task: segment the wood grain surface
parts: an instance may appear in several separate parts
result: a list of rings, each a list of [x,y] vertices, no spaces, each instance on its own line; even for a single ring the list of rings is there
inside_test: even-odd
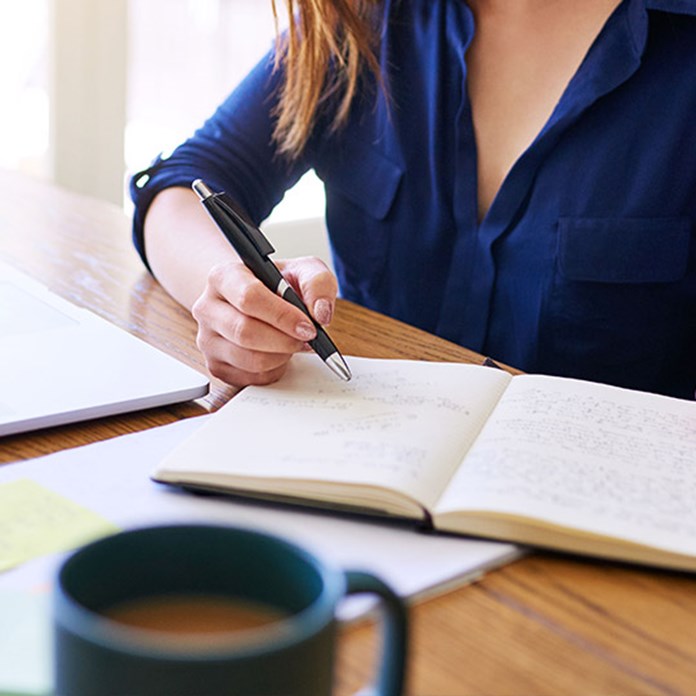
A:
[[[696,587],[693,576],[537,552],[472,584],[413,607],[408,693],[420,696],[541,695],[696,694]],[[119,208],[10,173],[0,171],[0,257],[38,279],[58,293],[203,371],[203,363],[195,345],[195,325],[189,315],[166,295],[144,269],[130,242],[130,221]],[[330,332],[345,354],[481,363],[480,355],[347,302],[340,303]],[[210,395],[200,401],[0,439],[0,463],[7,463],[151,427],[219,408],[236,390],[215,381]],[[339,696],[352,694],[365,685],[374,669],[378,641],[373,624],[346,627],[339,656]],[[42,398],[39,379],[31,388]]]

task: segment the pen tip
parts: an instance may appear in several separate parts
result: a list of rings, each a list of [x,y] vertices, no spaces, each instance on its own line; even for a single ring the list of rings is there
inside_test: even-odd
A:
[[[345,381],[350,381],[352,374],[350,369],[340,354],[336,352],[328,356],[325,361],[329,368],[342,379]]]

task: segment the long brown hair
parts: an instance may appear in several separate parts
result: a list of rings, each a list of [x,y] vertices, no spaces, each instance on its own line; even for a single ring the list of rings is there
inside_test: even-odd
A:
[[[337,129],[345,122],[353,99],[359,86],[361,74],[365,67],[376,77],[377,83],[381,86],[379,63],[376,56],[378,29],[376,21],[381,0],[284,0],[289,19],[289,26],[286,33],[278,38],[276,66],[284,69],[284,79],[276,112],[275,138],[281,152],[293,158],[301,153],[311,133],[319,108],[330,97],[338,97],[331,125]],[[273,14],[278,26],[277,0],[272,0]],[[330,65],[335,65],[336,69],[329,72]]]

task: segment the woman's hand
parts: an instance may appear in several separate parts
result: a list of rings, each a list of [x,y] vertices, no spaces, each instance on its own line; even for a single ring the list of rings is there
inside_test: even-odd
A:
[[[149,264],[155,276],[171,296],[191,311],[198,324],[197,343],[204,356],[211,375],[235,386],[270,383],[281,377],[293,353],[303,350],[307,342],[315,337],[315,329],[304,313],[266,288],[244,265],[201,205],[197,195],[188,188],[172,187],[159,192],[150,205],[144,224],[144,238]],[[325,325],[331,321],[337,292],[337,280],[324,263],[313,256],[276,262],[285,278],[303,300],[318,323]]]
[[[211,375],[235,386],[272,383],[282,376],[293,354],[306,349],[306,343],[316,336],[315,328],[304,313],[268,289],[240,261],[230,260],[211,268],[204,291],[193,304],[192,313],[198,324],[197,345],[202,352]],[[282,274],[303,300],[318,323],[328,326],[333,314],[337,290],[336,278],[320,259],[313,256],[275,262]]]

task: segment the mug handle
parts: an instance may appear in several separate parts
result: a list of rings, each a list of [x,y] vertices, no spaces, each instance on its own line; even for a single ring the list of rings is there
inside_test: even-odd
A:
[[[380,599],[384,609],[383,628],[383,648],[377,689],[360,693],[369,693],[375,696],[400,696],[404,693],[408,638],[408,616],[406,607],[402,599],[388,586],[374,575],[359,571],[346,571],[347,595],[365,593],[376,594]]]

